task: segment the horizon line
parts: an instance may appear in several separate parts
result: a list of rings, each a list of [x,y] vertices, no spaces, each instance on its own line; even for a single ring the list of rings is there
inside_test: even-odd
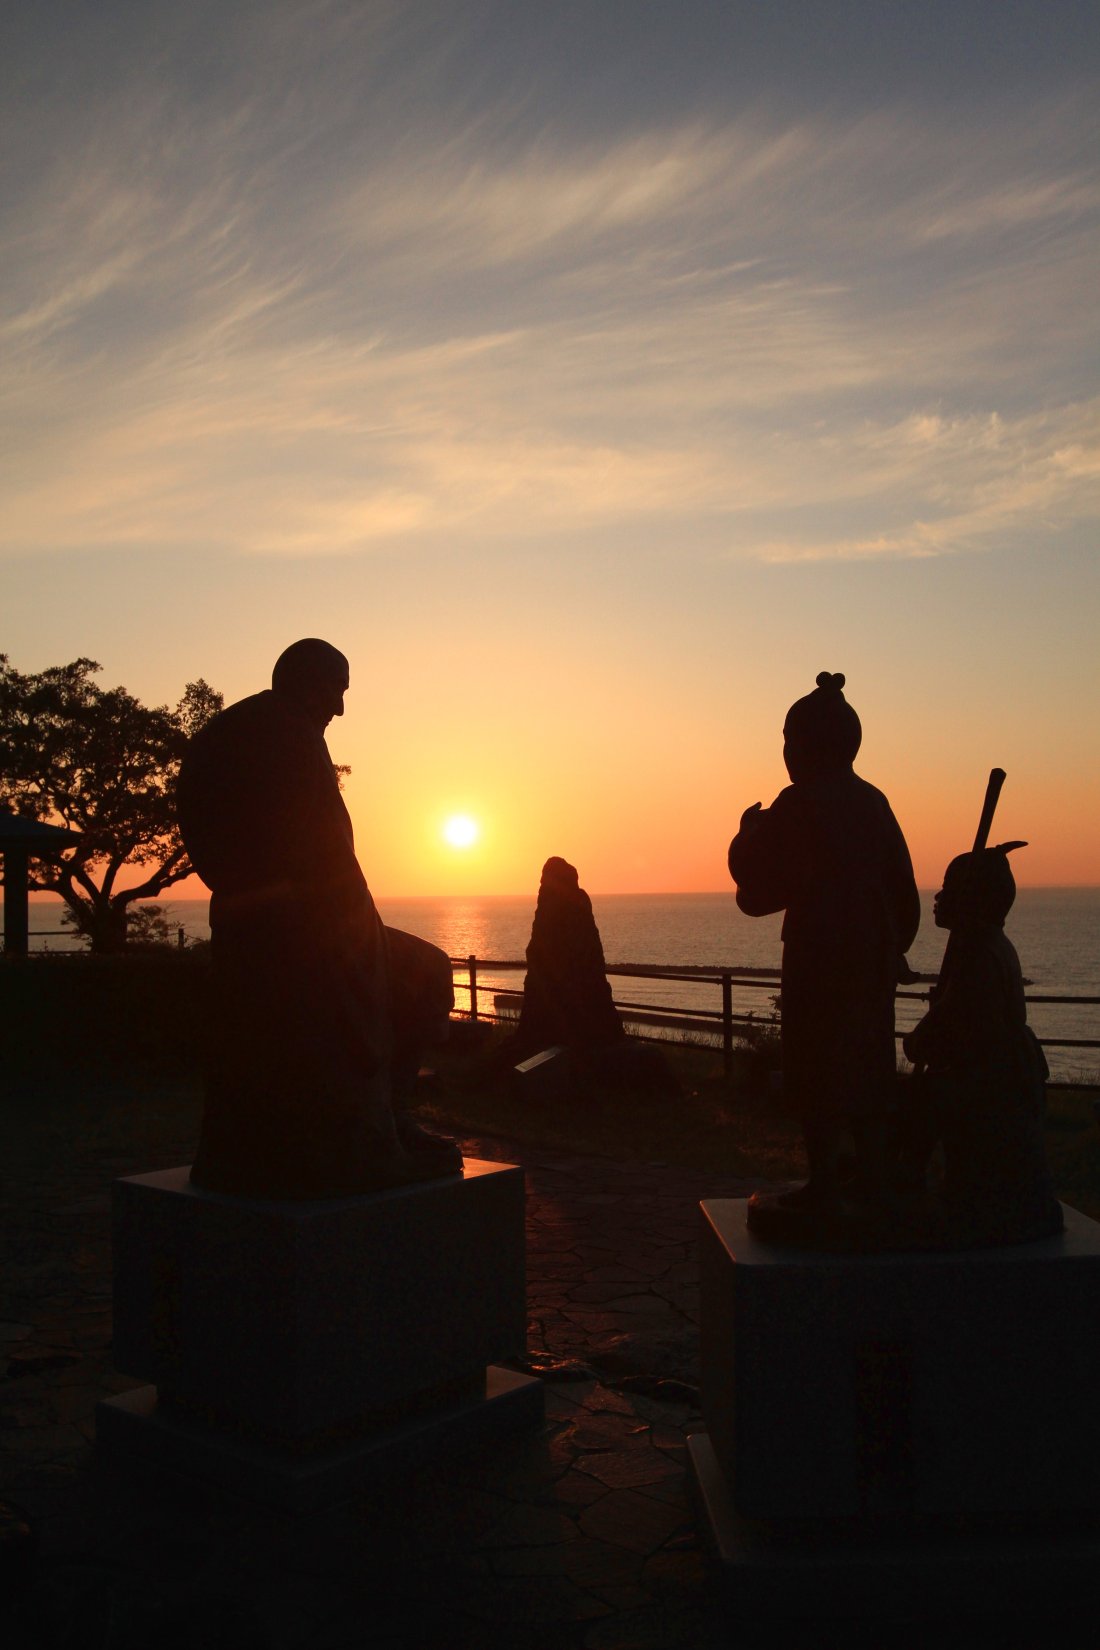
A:
[[[438,892],[414,894],[371,893],[376,903],[386,900],[401,901],[451,899],[537,899],[537,888],[509,892]],[[585,889],[590,898],[602,898],[735,897],[735,889],[731,887],[699,890],[667,890],[606,891]],[[1100,891],[1100,882],[1060,883],[1017,883],[1017,892],[1040,891]],[[210,893],[202,896],[191,895],[173,899],[170,888],[159,895],[151,896],[137,903],[209,903]],[[64,903],[63,896],[53,891],[31,890],[30,901],[50,900]],[[918,887],[918,893],[936,893],[938,884]]]

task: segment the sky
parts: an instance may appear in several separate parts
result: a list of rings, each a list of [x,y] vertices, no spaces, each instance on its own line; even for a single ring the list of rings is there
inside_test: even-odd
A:
[[[1031,842],[1012,862],[1021,884],[1100,884],[1097,517],[1100,512],[1100,10],[1089,0],[769,0],[462,0],[277,0],[22,2],[3,9],[0,67],[0,649],[24,672],[87,655],[147,703],[172,703],[200,676],[234,700],[267,686],[276,654],[303,634],[328,638],[352,661],[346,714],[328,732],[375,895],[531,892],[550,853],[570,858],[593,893],[719,890],[741,810],[782,788],[781,722],[821,670],[842,671],[865,732],[856,770],[888,794],[926,887],[972,838],[990,767],[1008,770],[994,836]],[[481,826],[473,848],[449,847],[440,829],[458,811]]]

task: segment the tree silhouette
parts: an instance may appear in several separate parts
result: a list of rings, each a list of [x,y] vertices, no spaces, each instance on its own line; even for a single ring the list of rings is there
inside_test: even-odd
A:
[[[33,674],[21,674],[0,654],[0,806],[29,817],[70,827],[82,838],[54,861],[31,860],[30,888],[57,892],[67,905],[73,927],[90,939],[93,952],[118,951],[126,944],[128,908],[136,901],[147,900],[192,872],[175,821],[173,791],[181,756],[189,738],[222,707],[222,696],[201,679],[187,684],[177,707],[147,707],[121,687],[102,689],[92,678],[102,667],[86,657]],[[120,872],[136,866],[144,873],[136,884],[119,887]]]

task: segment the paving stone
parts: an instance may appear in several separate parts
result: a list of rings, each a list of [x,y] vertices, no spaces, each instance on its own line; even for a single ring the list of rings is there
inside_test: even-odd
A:
[[[508,1510],[488,1534],[488,1543],[513,1547],[528,1546],[532,1547],[571,1542],[579,1538],[578,1526],[570,1516],[555,1509],[538,1506],[519,1504]]]
[[[525,1355],[509,1360],[509,1365],[525,1373],[533,1374],[560,1383],[569,1383],[593,1380],[593,1373],[587,1364],[577,1359],[563,1358],[543,1348],[534,1348]]]
[[[3,1353],[39,1349],[65,1361],[21,1374],[3,1392],[39,1443],[14,1467],[47,1551],[83,1549],[121,1575],[146,1574],[140,1643],[167,1642],[167,1623],[176,1622],[190,1650],[192,1631],[215,1630],[219,1619],[171,1615],[172,1603],[194,1595],[242,1604],[260,1599],[264,1650],[362,1650],[369,1643],[468,1650],[577,1650],[594,1629],[624,1628],[605,1645],[642,1643],[658,1597],[665,1601],[662,1645],[688,1644],[683,1622],[690,1621],[702,1650],[712,1642],[694,1603],[699,1552],[684,1499],[681,1427],[699,1422],[694,1395],[694,1237],[698,1196],[743,1193],[731,1180],[477,1141],[470,1155],[525,1163],[528,1171],[531,1345],[544,1356],[549,1430],[526,1444],[467,1461],[309,1521],[268,1515],[182,1481],[167,1496],[88,1473],[92,1408],[98,1396],[137,1384],[110,1368],[109,1250],[104,1212],[111,1177],[184,1162],[191,1148],[186,1135],[167,1132],[151,1152],[144,1129],[133,1155],[111,1161],[75,1131],[25,1161],[5,1232],[16,1290],[9,1300],[0,1336]],[[549,1367],[552,1357],[572,1360],[572,1382]],[[103,1625],[92,1611],[80,1625],[94,1641]],[[123,1622],[129,1650],[140,1619]],[[676,1545],[686,1530],[694,1547]]]
[[[547,1417],[552,1419],[575,1418],[582,1408],[587,1407],[582,1396],[592,1383],[582,1383],[573,1381],[560,1385],[547,1381],[545,1386],[544,1399]]]
[[[624,1292],[624,1284],[620,1281],[606,1282],[596,1282],[588,1281],[571,1286],[568,1297],[579,1304],[615,1302],[633,1298],[650,1299],[649,1279],[641,1279],[633,1292]]]
[[[660,1303],[663,1310],[677,1312],[698,1312],[698,1284],[669,1283],[663,1275],[658,1274],[651,1279],[651,1291]]]
[[[491,1565],[494,1574],[505,1576],[539,1575],[564,1575],[586,1590],[593,1590],[596,1583],[637,1584],[642,1562],[638,1555],[610,1548],[606,1544],[579,1537],[565,1546],[536,1547],[497,1552],[492,1556]]]
[[[562,1570],[579,1584],[591,1590],[596,1590],[603,1585],[639,1585],[643,1561],[637,1553],[582,1536],[578,1541],[560,1553]]]
[[[93,1415],[98,1398],[98,1393],[84,1384],[51,1388],[49,1399],[50,1408],[55,1420],[61,1423],[76,1423]]]
[[[595,1580],[587,1583],[587,1588],[594,1596],[607,1605],[613,1613],[632,1612],[652,1606],[653,1600],[652,1596],[645,1587],[637,1583],[620,1584]]]
[[[700,1546],[684,1550],[671,1550],[665,1547],[647,1559],[642,1572],[646,1583],[655,1593],[690,1593],[696,1597],[710,1578],[706,1559]]]
[[[583,1398],[584,1407],[592,1412],[604,1411],[635,1416],[639,1413],[630,1398],[611,1388],[602,1385],[598,1385]]]
[[[564,1576],[540,1576],[518,1578],[493,1577],[489,1579],[474,1578],[456,1588],[456,1603],[489,1621],[531,1629],[557,1622],[584,1622],[610,1615],[609,1607]],[[541,1637],[537,1640],[529,1637],[528,1644],[543,1643]]]
[[[590,1411],[585,1408],[578,1417],[567,1422],[565,1436],[578,1453],[600,1450],[625,1449],[638,1449],[646,1446],[648,1442],[649,1426],[632,1413],[606,1410]]]
[[[629,1450],[618,1449],[579,1457],[575,1464],[576,1470],[587,1474],[611,1489],[617,1489],[655,1485],[682,1471],[658,1450],[648,1448]]]
[[[95,1389],[98,1397],[107,1389],[102,1385],[108,1371],[104,1356],[100,1355],[94,1356],[86,1355],[63,1368],[46,1371],[46,1379],[50,1387],[55,1389],[85,1385]]]
[[[659,1421],[652,1424],[650,1428],[650,1441],[655,1447],[673,1454],[678,1453],[682,1455],[686,1453],[686,1442],[683,1432],[678,1428]]]
[[[549,1453],[549,1440],[559,1429],[562,1422],[545,1423],[542,1429],[504,1442],[492,1450],[471,1452],[459,1457],[441,1470],[441,1477],[450,1484],[469,1484],[507,1495],[510,1499],[555,1478],[557,1471]]]
[[[688,1259],[673,1263],[665,1274],[663,1281],[669,1284],[681,1283],[698,1284],[699,1279],[697,1258],[693,1255]]]
[[[586,1632],[583,1640],[584,1650],[670,1650],[667,1627],[662,1613],[649,1604],[646,1608],[616,1614],[600,1626],[606,1626],[607,1631],[599,1632],[594,1628]]]
[[[29,1374],[39,1374],[47,1371],[71,1366],[80,1362],[79,1355],[73,1351],[54,1346],[33,1344],[22,1344],[12,1350],[8,1357],[7,1376],[10,1381]]]
[[[583,1507],[593,1503],[606,1493],[606,1487],[590,1476],[569,1469],[553,1483],[553,1499],[564,1507]]]
[[[682,1530],[668,1539],[662,1551],[666,1552],[681,1551],[697,1551],[702,1549],[703,1544],[698,1529],[693,1526]]]
[[[76,1427],[68,1425],[31,1425],[11,1430],[6,1443],[6,1451],[18,1462],[40,1461],[50,1462],[86,1448],[86,1439]]]
[[[634,1489],[612,1490],[580,1515],[579,1524],[584,1535],[645,1554],[656,1551],[677,1528],[681,1520],[680,1511]]]
[[[562,1314],[567,1321],[581,1330],[590,1341],[596,1343],[591,1361],[596,1367],[600,1366],[599,1350],[601,1341],[608,1340],[615,1342],[625,1333],[637,1335],[649,1329],[657,1333],[664,1327],[666,1314],[658,1304],[649,1304],[653,1297],[647,1297],[647,1303],[635,1311],[613,1311],[566,1307]]]
[[[47,1411],[47,1400],[44,1394],[37,1402],[7,1403],[0,1406],[0,1428],[20,1428],[44,1425],[49,1418]],[[17,1393],[21,1388],[14,1388]]]
[[[37,1324],[35,1339],[39,1346],[52,1352],[67,1352],[73,1350],[75,1342],[70,1310],[65,1319],[54,1316],[44,1319]],[[15,1355],[24,1355],[30,1351],[30,1347],[23,1347]]]
[[[671,1507],[681,1509],[686,1517],[690,1503],[684,1471],[680,1466],[671,1464],[672,1470],[667,1478],[637,1486],[640,1492]]]
[[[694,1419],[697,1431],[702,1424],[698,1403],[698,1389],[686,1383],[659,1377],[636,1377],[628,1376],[619,1379],[617,1386],[629,1399],[639,1416],[654,1422],[666,1422],[678,1429],[691,1430],[689,1424]]]
[[[586,1274],[589,1284],[648,1282],[649,1274],[635,1267],[616,1264],[609,1264],[588,1269]]]

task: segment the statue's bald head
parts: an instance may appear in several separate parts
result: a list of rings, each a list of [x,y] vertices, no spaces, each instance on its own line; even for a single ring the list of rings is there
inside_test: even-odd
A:
[[[349,686],[350,670],[347,658],[331,644],[316,638],[305,638],[290,645],[277,659],[272,671],[272,690],[282,697],[290,699],[323,729],[334,716],[343,714],[343,696]]]

